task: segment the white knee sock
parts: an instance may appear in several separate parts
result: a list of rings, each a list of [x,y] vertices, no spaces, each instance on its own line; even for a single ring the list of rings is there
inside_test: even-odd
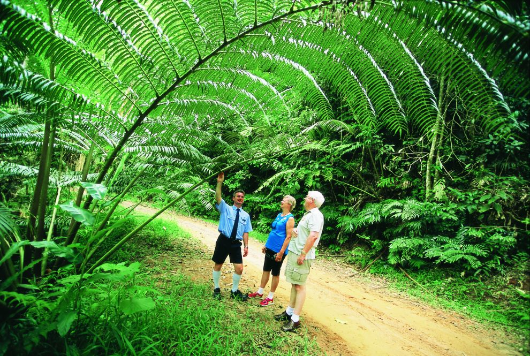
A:
[[[219,283],[220,281],[221,271],[217,271],[213,270],[212,274],[213,276],[214,288],[220,288]]]
[[[286,310],[286,314],[288,314],[288,315],[292,316],[294,311],[294,308],[290,307],[289,305]]]
[[[235,292],[238,290],[239,283],[241,279],[241,275],[239,275],[235,273],[233,273],[233,282],[232,291]]]

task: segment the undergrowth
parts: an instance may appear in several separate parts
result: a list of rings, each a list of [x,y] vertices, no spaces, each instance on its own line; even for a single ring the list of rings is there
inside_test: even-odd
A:
[[[359,270],[369,272],[373,275],[384,278],[390,288],[406,294],[434,306],[452,310],[495,328],[501,327],[518,340],[516,347],[526,355],[530,355],[529,337],[530,331],[530,295],[525,284],[527,268],[526,264],[520,264],[509,270],[489,276],[481,276],[467,275],[463,272],[453,268],[443,267],[428,269],[417,269],[409,268],[405,269],[391,265],[368,250],[357,247],[346,253],[346,260],[356,265]]]
[[[132,262],[136,260],[142,261],[144,271],[136,280],[137,285],[149,287],[161,292],[160,303],[143,322],[143,332],[157,342],[159,353],[167,355],[234,355],[241,354],[276,355],[321,354],[317,344],[306,335],[288,334],[280,333],[278,324],[263,310],[251,307],[245,303],[239,303],[226,298],[219,302],[211,298],[212,289],[210,285],[192,280],[177,270],[181,267],[192,268],[194,261],[205,257],[204,249],[198,241],[182,230],[173,221],[158,218],[139,233],[120,253],[116,258]],[[126,229],[132,229],[146,217],[135,213]]]
[[[223,355],[251,354],[256,355],[281,355],[322,354],[315,341],[303,331],[296,334],[279,333],[279,326],[266,311],[227,299],[216,301],[211,297],[211,285],[192,280],[178,270],[181,265],[191,268],[196,259],[205,258],[200,242],[185,234],[173,221],[158,219],[144,229],[107,263],[91,275],[73,275],[71,265],[54,272],[32,287],[33,291],[25,295],[3,293],[3,303],[20,302],[20,308],[13,315],[2,315],[2,319],[7,318],[0,329],[0,355]],[[128,222],[117,229],[107,239],[109,245],[141,223],[146,216],[136,215],[128,218]]]

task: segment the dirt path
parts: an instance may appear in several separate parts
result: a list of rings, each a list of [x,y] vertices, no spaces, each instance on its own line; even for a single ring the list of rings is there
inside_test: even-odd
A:
[[[479,324],[457,314],[433,308],[390,291],[377,282],[358,275],[349,267],[321,259],[317,259],[312,268],[307,287],[308,293],[302,314],[302,320],[310,334],[316,336],[318,342],[329,355],[456,355],[461,356],[522,355],[503,342],[508,338],[499,331],[487,330]],[[251,238],[248,258],[244,259],[244,272],[240,287],[242,291],[255,291],[259,284],[263,264],[262,243]],[[207,246],[209,253],[213,251],[218,234],[216,225],[188,217],[167,213],[165,217],[176,221],[181,227],[200,240]],[[276,308],[272,308],[276,314],[288,303],[290,287],[285,281],[282,268],[281,280],[275,296]],[[223,268],[222,289],[226,295],[231,279],[231,265],[227,264]],[[209,269],[211,262],[205,259],[203,268],[205,279],[210,278]],[[154,209],[139,206],[136,210],[143,213],[154,213]],[[271,282],[264,292],[268,293]]]

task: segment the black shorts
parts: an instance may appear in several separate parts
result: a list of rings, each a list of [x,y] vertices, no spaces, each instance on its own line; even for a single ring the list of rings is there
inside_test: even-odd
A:
[[[217,240],[213,256],[211,260],[218,264],[223,264],[225,261],[227,256],[230,256],[230,263],[237,264],[243,264],[243,259],[241,251],[241,240],[231,240],[227,237],[221,234],[220,234]]]
[[[286,257],[285,253],[279,262],[275,261],[276,256],[276,252],[266,247],[265,258],[263,267],[263,271],[268,272],[272,270],[272,275],[275,276],[279,276],[280,274],[280,270],[283,262]]]

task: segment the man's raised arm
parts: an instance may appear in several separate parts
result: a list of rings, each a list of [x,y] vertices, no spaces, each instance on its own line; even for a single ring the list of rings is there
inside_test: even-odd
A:
[[[224,180],[224,173],[222,172],[220,172],[217,177],[217,181],[215,199],[217,204],[221,204],[220,203],[222,200],[222,191],[221,193],[222,184]]]

